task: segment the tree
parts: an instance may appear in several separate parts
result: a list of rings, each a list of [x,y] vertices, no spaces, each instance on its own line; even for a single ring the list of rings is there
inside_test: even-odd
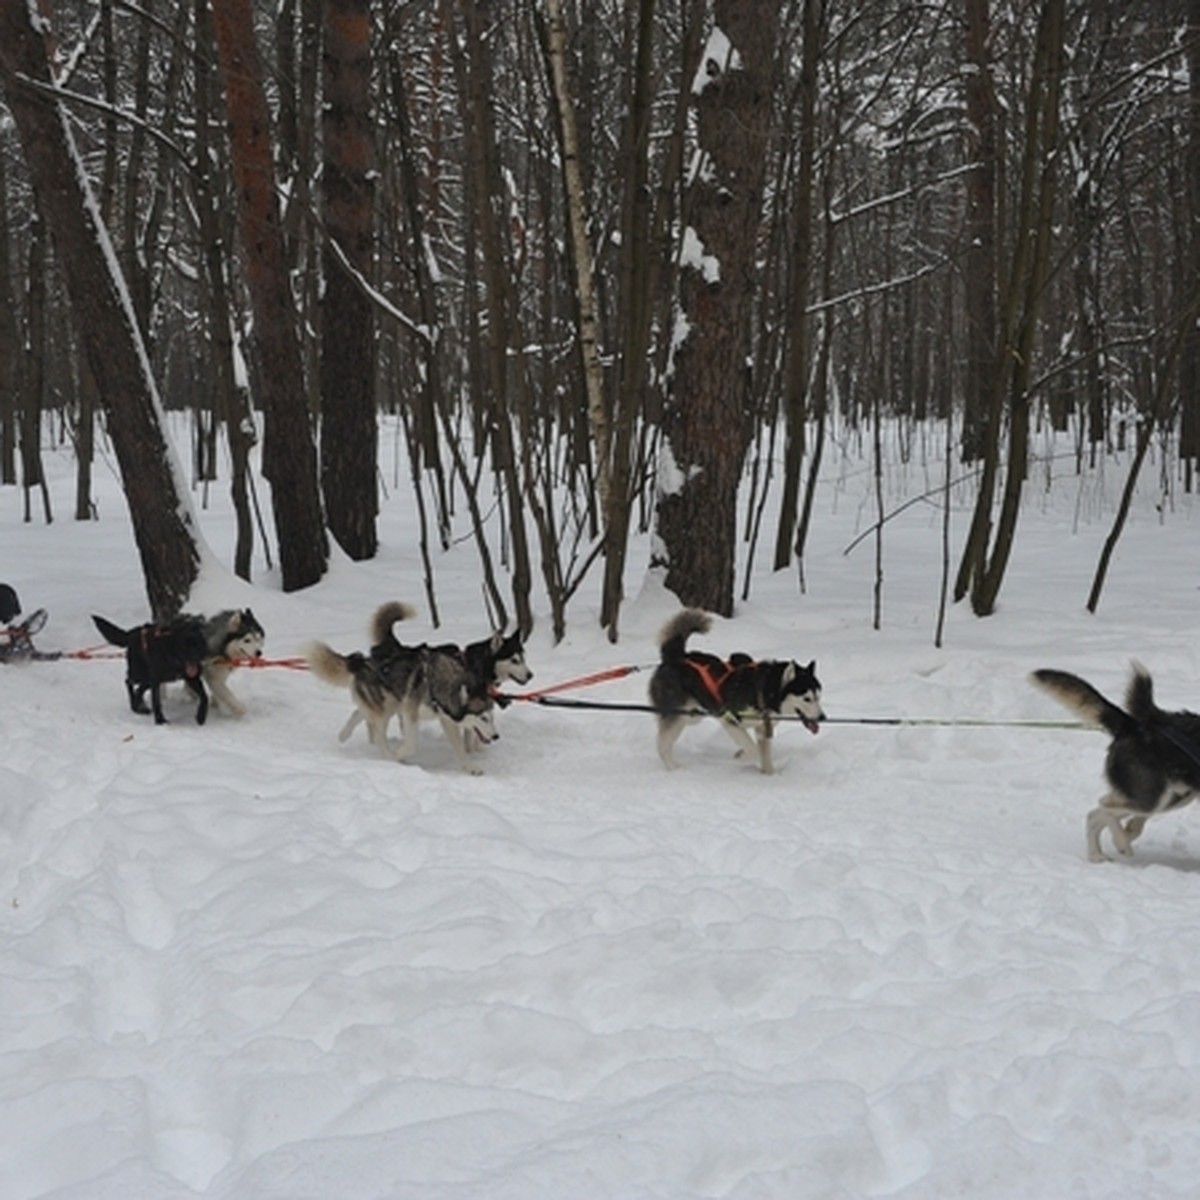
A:
[[[105,410],[126,496],[154,619],[165,619],[182,608],[198,575],[202,546],[190,504],[162,425],[159,398],[128,292],[118,273],[114,251],[50,75],[41,22],[35,20],[27,0],[0,0],[0,78],[65,280],[75,327]]]
[[[253,341],[256,350],[257,386],[264,412],[263,473],[270,482],[284,591],[295,590],[318,582],[327,567],[328,551],[317,485],[316,452],[308,413],[304,403],[305,388],[275,184],[270,121],[249,0],[212,0],[213,29],[226,97],[239,232],[247,287],[254,316]]]
[[[751,437],[748,354],[764,164],[771,125],[772,71],[779,27],[779,5],[772,0],[715,0],[713,27],[697,67],[692,92],[696,118],[697,158],[687,196],[687,218],[682,234],[679,309],[673,375],[664,414],[658,486],[655,565],[666,567],[665,584],[684,603],[730,616],[733,606],[737,494],[745,456]]]
[[[363,287],[372,277],[374,237],[374,155],[371,104],[370,6],[367,0],[323,0],[324,161],[321,179],[324,232],[320,368],[321,416],[320,463],[322,490],[329,530],[352,560],[368,559],[376,553],[378,426],[375,401],[375,344],[374,309]]]

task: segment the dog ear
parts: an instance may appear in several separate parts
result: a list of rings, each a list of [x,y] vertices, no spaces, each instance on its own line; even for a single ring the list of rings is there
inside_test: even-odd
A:
[[[492,633],[489,644],[490,653],[497,653],[503,646],[505,639],[505,635],[503,629],[498,629]]]
[[[240,630],[242,622],[242,614],[239,610],[235,610],[230,615],[227,622],[226,629],[227,633],[235,633]]]
[[[781,681],[782,686],[788,686],[796,677],[799,670],[798,666],[794,661],[790,661],[786,665],[782,674]]]
[[[805,669],[806,672],[811,675],[815,675],[815,659],[810,661],[810,662]]]

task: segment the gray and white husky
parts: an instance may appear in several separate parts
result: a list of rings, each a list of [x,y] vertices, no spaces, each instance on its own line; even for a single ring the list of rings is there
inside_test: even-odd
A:
[[[522,638],[519,632],[507,633],[495,631],[488,637],[461,647],[453,644],[444,644],[434,648],[440,652],[459,656],[471,675],[493,689],[506,681],[522,685],[532,680],[533,674],[526,660]],[[384,664],[405,649],[395,636],[394,625],[415,615],[414,609],[402,602],[395,601],[382,604],[372,616],[369,629],[372,644],[371,659]],[[382,723],[372,721],[363,705],[358,703],[339,733],[339,741],[346,741],[360,722],[367,721],[369,738],[373,743],[381,738],[393,712],[398,712],[397,706],[384,713]],[[478,739],[468,734],[466,741],[467,750],[473,749]],[[379,712],[386,708],[386,700]]]
[[[250,609],[224,610],[204,619],[203,630],[207,647],[207,655],[203,663],[202,675],[212,694],[212,700],[239,718],[245,714],[246,708],[234,695],[228,685],[229,674],[240,665],[261,658],[265,643],[265,631]]]
[[[738,756],[757,755],[762,773],[773,774],[771,747],[774,720],[799,719],[814,735],[825,718],[821,705],[821,685],[815,673],[815,661],[803,667],[798,662],[775,660],[757,661],[745,654],[735,653],[726,660],[713,655],[687,649],[687,639],[694,633],[708,633],[712,620],[703,610],[683,609],[665,625],[660,634],[660,661],[649,682],[649,696],[658,721],[657,749],[661,759],[669,769],[677,766],[672,750],[684,728],[705,716],[721,717],[721,725],[739,747]]]
[[[494,703],[489,684],[471,671],[460,654],[438,647],[401,645],[389,632],[392,621],[388,621],[389,638],[380,640],[369,655],[358,653],[343,655],[321,642],[310,643],[306,655],[310,667],[321,680],[349,688],[359,716],[367,722],[371,741],[401,762],[410,759],[418,749],[421,719],[434,716],[439,721],[461,767],[470,774],[481,774],[481,769],[470,761],[466,752],[470,738],[485,744],[495,739]],[[402,735],[401,745],[392,752],[386,738],[386,727],[392,715],[399,715]],[[393,613],[393,621],[411,615],[412,610],[402,605],[384,605],[376,615],[381,620]]]
[[[1150,816],[1184,807],[1200,794],[1200,715],[1187,711],[1166,712],[1154,704],[1152,677],[1145,668],[1135,662],[1122,710],[1080,677],[1059,670],[1041,669],[1032,673],[1031,680],[1086,721],[1107,731],[1111,737],[1104,768],[1109,790],[1086,817],[1086,846],[1090,861],[1106,861],[1099,839],[1106,828],[1118,853],[1127,857]]]

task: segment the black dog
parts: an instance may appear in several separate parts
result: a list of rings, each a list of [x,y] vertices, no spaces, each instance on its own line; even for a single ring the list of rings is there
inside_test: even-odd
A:
[[[146,713],[145,694],[150,691],[153,715],[157,724],[167,723],[161,708],[160,688],[163,683],[182,680],[198,697],[196,722],[203,725],[207,717],[208,697],[202,681],[202,667],[208,652],[203,620],[197,617],[181,615],[164,624],[145,624],[126,631],[102,617],[93,614],[93,622],[108,643],[125,648],[127,669],[126,684],[131,710],[137,713]]]
[[[739,747],[739,756],[758,754],[760,770],[769,775],[774,770],[770,752],[773,722],[780,719],[798,719],[814,734],[825,717],[821,705],[821,685],[815,673],[815,661],[803,666],[793,661],[757,661],[745,654],[735,653],[725,660],[704,652],[688,650],[686,644],[690,634],[708,632],[711,622],[708,614],[696,609],[683,609],[660,632],[660,662],[650,680],[649,696],[658,720],[657,748],[666,767],[675,768],[673,747],[685,727],[704,715],[720,717],[723,728]],[[757,743],[750,731],[757,732]]]

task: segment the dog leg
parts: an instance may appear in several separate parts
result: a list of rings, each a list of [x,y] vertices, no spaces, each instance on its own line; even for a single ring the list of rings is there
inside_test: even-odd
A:
[[[168,723],[163,713],[161,705],[160,686],[157,681],[150,685],[151,701],[151,706],[156,724],[160,725]]]
[[[393,753],[397,762],[405,762],[416,752],[419,742],[419,726],[420,718],[419,707],[406,702],[401,708],[399,713],[402,741]],[[386,737],[381,737],[380,744],[387,750]]]
[[[226,709],[230,714],[238,718],[244,717],[246,711],[245,706],[234,696],[227,683],[228,669],[217,668],[205,671],[205,677],[212,694],[212,700],[218,707]]]
[[[760,767],[762,763],[760,747],[737,717],[727,716],[721,719],[721,725],[739,748],[736,757],[757,756],[760,760]],[[764,767],[767,773],[771,773]]]
[[[207,718],[209,702],[207,693],[200,676],[190,676],[185,680],[186,686],[196,694],[198,702],[196,721],[198,725],[203,725]]]
[[[1121,826],[1119,815],[1112,810],[1111,802],[1113,798],[1110,793],[1102,799],[1101,804],[1089,812],[1086,821],[1086,838],[1089,860],[1093,862],[1103,862],[1108,860],[1101,848],[1100,835],[1105,829],[1109,831],[1118,852],[1128,856],[1130,852],[1129,840]]]
[[[483,775],[482,768],[469,760],[466,753],[464,732],[459,725],[439,712],[439,719],[446,737],[453,749],[460,766],[465,773],[476,776]]]
[[[657,748],[660,758],[668,769],[677,769],[678,765],[673,756],[673,747],[681,735],[685,726],[685,720],[679,717],[665,718],[660,716],[657,740]]]
[[[364,719],[362,713],[357,709],[355,709],[343,726],[338,735],[338,739],[340,743],[344,743],[350,737],[354,730]],[[374,741],[374,731],[369,727],[368,734],[369,740]]]
[[[758,733],[758,745],[760,760],[760,768],[763,773],[769,775],[774,773],[772,757],[773,725],[769,719],[765,719],[759,726]]]
[[[1123,832],[1127,848],[1124,853],[1132,853],[1132,844],[1142,833],[1149,818],[1149,814],[1130,817],[1124,824]]]

